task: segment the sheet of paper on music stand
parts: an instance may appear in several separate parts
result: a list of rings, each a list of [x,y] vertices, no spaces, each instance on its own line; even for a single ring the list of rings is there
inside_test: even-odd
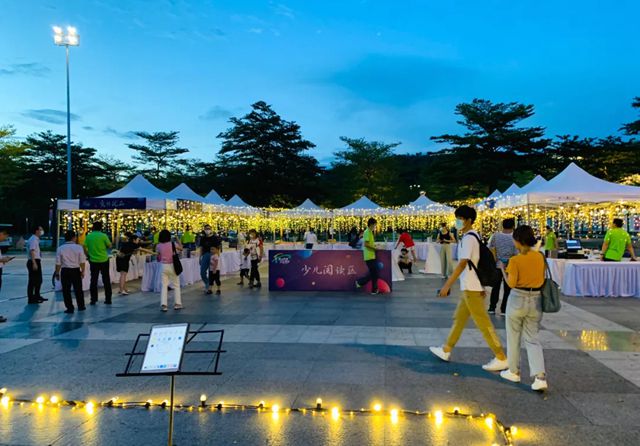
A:
[[[189,324],[156,325],[152,327],[147,347],[142,364],[141,373],[158,373],[175,372],[180,370]]]

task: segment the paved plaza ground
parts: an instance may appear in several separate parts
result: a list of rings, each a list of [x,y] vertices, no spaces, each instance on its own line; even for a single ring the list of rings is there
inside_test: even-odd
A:
[[[529,391],[527,378],[522,385],[508,383],[480,368],[492,355],[471,322],[448,365],[429,355],[428,346],[441,344],[448,331],[458,292],[446,300],[434,297],[443,281],[435,277],[416,274],[395,285],[392,295],[372,296],[360,293],[269,293],[267,289],[250,290],[237,287],[235,277],[224,280],[222,296],[205,296],[199,284],[183,290],[184,311],[160,313],[158,294],[137,292],[126,297],[114,296],[113,306],[97,305],[84,312],[65,316],[61,296],[52,292],[49,280],[45,280],[47,302],[38,306],[26,305],[26,268],[19,258],[6,267],[0,301],[0,312],[10,320],[0,326],[0,387],[6,387],[15,399],[55,393],[65,399],[105,401],[116,395],[123,401],[160,401],[168,397],[168,377],[119,378],[114,375],[124,369],[126,353],[138,333],[148,331],[152,324],[186,322],[225,330],[225,350],[220,365],[222,377],[182,377],[177,380],[177,403],[196,404],[203,392],[214,402],[254,404],[261,400],[285,407],[312,407],[319,396],[327,406],[356,409],[382,403],[384,407],[423,411],[448,410],[456,406],[466,411],[492,413],[507,424],[519,427],[515,445],[640,445],[640,302],[632,299],[565,299],[561,313],[544,316],[542,333],[550,387],[546,396]],[[482,422],[448,419],[440,426],[429,418],[401,415],[397,421],[382,415],[343,415],[337,422],[326,416],[288,412],[275,417],[270,413],[227,409],[220,411],[181,411],[176,414],[175,443],[181,445],[208,444],[231,445],[407,445],[414,444],[465,445],[504,444],[501,437]],[[167,410],[97,408],[93,415],[66,407],[39,407],[28,404],[0,407],[0,444],[18,445],[166,444]],[[51,277],[53,258],[44,258],[45,277]],[[493,318],[504,341],[504,318]],[[529,375],[524,353],[523,376]]]

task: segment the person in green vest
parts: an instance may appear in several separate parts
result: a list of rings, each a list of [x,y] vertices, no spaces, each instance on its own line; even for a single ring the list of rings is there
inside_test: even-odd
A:
[[[363,243],[362,247],[364,260],[368,269],[368,274],[360,279],[356,280],[356,288],[360,288],[370,281],[372,284],[372,289],[371,294],[375,295],[379,294],[378,285],[378,267],[376,259],[376,249],[374,233],[376,228],[377,222],[375,218],[369,218],[367,225],[368,226],[363,235]]]
[[[154,227],[151,228],[153,244],[155,247],[159,242],[159,237],[160,231],[158,230]]]
[[[196,238],[195,234],[191,231],[191,229],[189,225],[185,226],[185,230],[181,236],[181,243],[185,249],[187,249],[191,251],[195,249],[195,244]]]
[[[607,261],[621,261],[625,251],[627,249],[633,262],[637,260],[631,240],[630,236],[627,231],[623,229],[623,220],[619,218],[615,218],[613,221],[613,227],[606,232],[604,242],[602,248],[602,260]]]
[[[105,304],[110,305],[112,302],[112,292],[110,276],[109,259],[109,250],[112,246],[111,242],[106,234],[102,232],[103,224],[100,220],[93,223],[92,230],[85,238],[84,246],[90,265],[90,305],[95,305],[98,300],[98,278],[101,274],[104,288],[105,298]]]
[[[556,234],[551,226],[546,226],[546,231],[544,247],[545,251],[545,257],[549,257],[552,252],[558,250],[558,242]]]

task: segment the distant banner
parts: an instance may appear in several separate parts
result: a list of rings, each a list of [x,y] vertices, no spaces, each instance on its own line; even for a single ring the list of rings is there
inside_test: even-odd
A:
[[[176,199],[176,206],[177,210],[182,211],[191,211],[202,212],[203,208],[203,203],[196,201],[181,199]]]
[[[79,209],[146,209],[146,198],[81,198],[79,201]]]
[[[368,271],[361,250],[269,250],[269,291],[356,291],[355,279],[365,276]],[[376,259],[379,274],[378,287],[382,292],[390,292],[392,285],[391,251],[378,250]]]

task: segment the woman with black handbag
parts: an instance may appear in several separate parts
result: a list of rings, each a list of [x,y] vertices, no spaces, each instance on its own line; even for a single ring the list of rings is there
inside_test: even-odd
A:
[[[157,259],[160,264],[162,281],[161,296],[161,311],[166,312],[168,309],[168,290],[170,283],[174,290],[174,310],[179,310],[183,308],[181,299],[180,278],[179,276],[182,271],[181,266],[176,265],[176,259],[178,264],[180,261],[177,253],[183,249],[179,242],[171,242],[171,234],[167,229],[160,231],[158,240],[159,242],[156,247],[157,255]]]
[[[533,249],[537,242],[534,232],[530,226],[524,225],[514,229],[513,238],[519,254],[511,258],[507,268],[499,261],[499,266],[508,285],[512,289],[506,308],[507,355],[509,368],[501,372],[501,377],[512,382],[520,382],[520,361],[521,341],[523,337],[528,356],[530,375],[535,378],[531,388],[536,391],[544,391],[548,387],[546,377],[543,349],[539,337],[539,332],[543,311],[541,291],[545,282],[545,256]]]

